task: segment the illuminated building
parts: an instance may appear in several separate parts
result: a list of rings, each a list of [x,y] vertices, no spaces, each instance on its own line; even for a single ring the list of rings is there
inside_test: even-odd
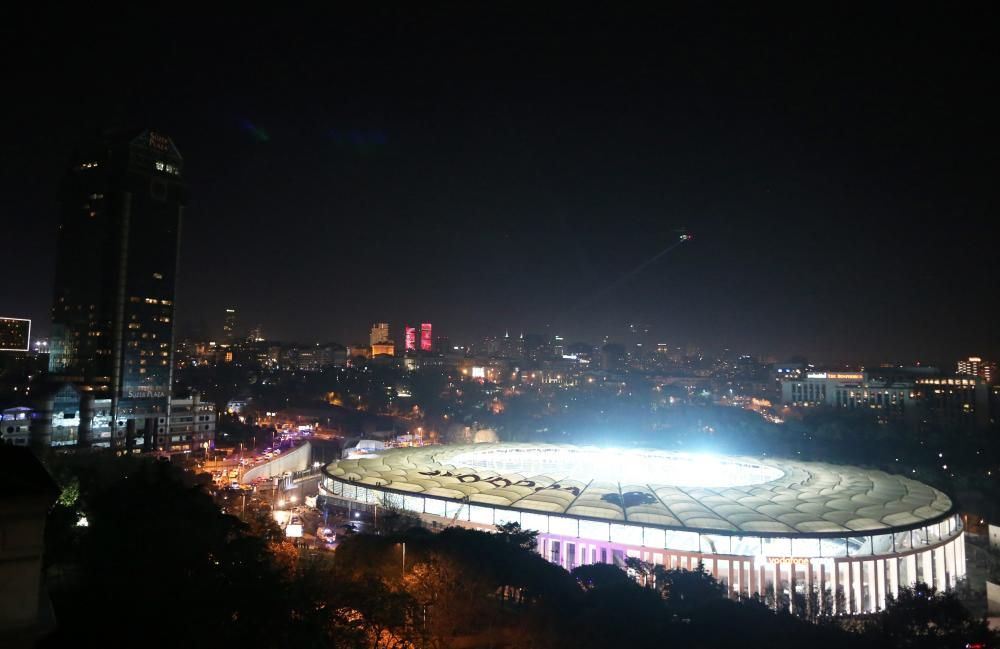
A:
[[[30,428],[33,409],[26,407],[15,407],[0,411],[0,443],[18,446],[27,446],[30,439]]]
[[[214,447],[216,420],[215,408],[211,402],[202,402],[198,393],[187,399],[172,399],[168,433],[158,436],[156,443],[157,450],[169,453],[180,453],[185,452],[196,453],[203,452]]]
[[[328,344],[302,345],[289,345],[279,348],[277,365],[285,370],[312,371],[319,371],[332,366],[345,364],[347,356],[342,346],[333,343]],[[367,353],[368,347],[364,347]]]
[[[868,391],[865,387],[866,378],[864,372],[811,372],[804,375],[790,373],[781,385],[783,403],[795,406],[811,406],[832,405],[845,406],[850,408],[867,406]],[[909,394],[907,387],[902,385],[899,389]],[[893,394],[893,400],[898,395]]]
[[[404,331],[404,338],[405,344],[403,349],[407,352],[416,351],[417,346],[416,335],[416,327],[405,326]]]
[[[538,444],[479,444],[390,450],[364,458],[339,460],[326,466],[321,490],[331,498],[405,509],[430,521],[487,530],[511,521],[538,532],[538,553],[569,571],[579,565],[606,563],[621,566],[631,557],[668,568],[694,569],[700,562],[734,600],[758,595],[773,607],[791,609],[796,599],[829,614],[859,614],[882,610],[899,589],[923,581],[943,591],[953,590],[966,573],[964,529],[952,500],[939,490],[905,477],[857,467],[757,458],[699,456],[659,450],[615,449]]]
[[[372,324],[369,342],[371,346],[374,346],[375,344],[385,342],[390,340],[389,324],[384,322]]]
[[[225,317],[223,325],[223,335],[224,341],[228,344],[232,344],[234,339],[236,323],[236,310],[228,307],[225,311]]]
[[[432,323],[422,323],[420,329],[420,350],[426,352],[432,351],[433,346],[432,327]]]
[[[164,432],[171,394],[175,287],[180,222],[186,201],[186,187],[182,177],[184,162],[170,138],[150,130],[135,132],[115,132],[78,150],[62,185],[50,351],[50,371],[55,379],[73,383],[111,398],[109,417],[114,421],[112,447],[126,451],[141,444],[149,451],[157,434]]]
[[[394,356],[394,343],[391,341],[383,341],[381,342],[372,344],[371,349],[372,358],[380,355]]]
[[[371,347],[361,344],[347,346],[347,359],[356,358],[371,358]]]
[[[505,331],[504,337],[499,341],[498,348],[498,353],[502,358],[513,359],[520,359],[523,355],[523,349],[522,344],[523,335],[518,338],[513,338],[509,335],[509,331]]]
[[[18,318],[4,317],[0,317],[0,352],[5,351],[25,352],[29,351],[30,347],[31,320]]]
[[[879,372],[810,372],[801,377],[786,378],[781,383],[783,404],[798,407],[828,407],[850,410],[862,409],[871,411],[885,419],[903,419],[912,424],[932,422],[953,426],[972,427],[986,425],[989,415],[988,393],[986,384],[978,377],[965,376],[951,377],[913,375],[906,371],[895,371],[890,368]]]
[[[991,384],[996,374],[996,363],[991,361],[985,361],[980,357],[970,357],[966,360],[962,360],[958,361],[956,374],[964,376],[976,376]]]
[[[941,377],[916,379],[916,395],[923,402],[928,418],[948,427],[985,426],[989,419],[989,393],[988,386],[980,377],[972,377]]]
[[[82,390],[70,382],[54,386],[51,392],[35,400],[35,407],[30,416],[29,435],[15,444],[25,444],[29,438],[37,445],[43,447],[66,448],[84,446],[95,448],[115,448],[113,430],[119,429],[113,417],[113,400],[108,397],[97,397],[93,391]],[[153,440],[153,450],[171,454],[204,451],[204,444],[214,445],[216,414],[212,402],[204,402],[196,395],[187,399],[170,399],[170,417],[157,420],[159,430]]]

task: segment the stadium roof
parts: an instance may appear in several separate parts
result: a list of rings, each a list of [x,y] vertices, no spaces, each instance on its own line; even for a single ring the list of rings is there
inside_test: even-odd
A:
[[[841,465],[743,457],[707,457],[653,450],[616,449],[540,444],[482,444],[393,449],[367,458],[332,462],[324,471],[333,478],[389,491],[414,494],[531,512],[703,532],[731,534],[825,535],[907,528],[938,521],[953,510],[953,503],[945,494],[920,482],[880,471]]]

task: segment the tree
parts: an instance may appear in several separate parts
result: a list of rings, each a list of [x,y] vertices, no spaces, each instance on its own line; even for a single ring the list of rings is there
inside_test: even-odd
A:
[[[876,617],[874,631],[887,646],[918,649],[944,647],[965,647],[969,644],[980,644],[993,647],[1000,637],[989,628],[985,620],[973,618],[960,602],[954,593],[940,593],[926,583],[918,582],[912,587],[901,587],[897,596],[888,595],[886,609]]]
[[[657,586],[665,596],[670,607],[677,609],[695,609],[715,600],[725,599],[726,588],[705,571],[703,563],[699,562],[694,570],[674,569],[667,569],[659,565],[655,567],[654,573]]]
[[[321,609],[313,599],[293,594],[289,586],[298,576],[280,569],[264,539],[253,535],[239,519],[221,513],[211,496],[175,466],[147,458],[110,458],[96,454],[60,459],[64,471],[79,480],[80,495],[74,506],[87,518],[88,526],[76,526],[77,515],[66,515],[69,505],[56,505],[50,518],[46,554],[58,563],[48,565],[49,573],[63,577],[50,582],[50,591],[59,627],[46,646],[99,645],[112,638],[143,637],[143,646],[203,646],[207,643],[250,647],[265,646],[301,646],[302,637],[331,640],[319,622]],[[183,602],[183,624],[164,624]]]
[[[530,551],[535,551],[537,547],[537,542],[538,532],[534,530],[523,530],[518,522],[509,522],[495,526],[498,534],[506,543],[514,545],[522,549]]]
[[[627,574],[615,565],[598,563],[576,567],[570,573],[585,590],[589,590],[597,588],[605,588],[627,584],[630,580]]]

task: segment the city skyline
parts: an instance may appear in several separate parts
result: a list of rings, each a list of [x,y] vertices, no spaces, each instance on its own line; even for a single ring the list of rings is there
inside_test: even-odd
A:
[[[33,243],[12,250],[12,264],[25,271],[3,283],[5,312],[34,320],[40,336],[47,332],[54,267],[57,181],[76,143],[104,127],[135,126],[163,129],[184,152],[191,197],[182,235],[176,320],[221,329],[225,306],[283,340],[363,340],[369,318],[403,324],[416,314],[455,340],[474,340],[509,327],[596,342],[633,321],[650,322],[661,341],[832,360],[995,358],[999,355],[991,274],[996,242],[980,233],[997,207],[991,64],[985,33],[960,17],[865,15],[870,26],[860,29],[846,14],[787,16],[774,22],[736,12],[709,16],[668,13],[599,21],[579,15],[574,34],[546,32],[552,16],[504,14],[492,30],[481,30],[482,14],[404,16],[388,13],[313,27],[298,25],[294,43],[250,23],[217,53],[210,23],[179,36],[165,23],[133,36],[97,38],[89,55],[64,61],[76,41],[70,15],[24,50],[49,52],[16,71],[15,82],[54,79],[38,96],[15,107],[26,128],[10,134],[11,163],[2,176],[15,240]],[[149,57],[113,58],[141,42]],[[102,57],[115,61],[107,76],[93,71]],[[134,87],[119,86],[122,75],[145,80]],[[671,250],[681,231],[694,239]]]

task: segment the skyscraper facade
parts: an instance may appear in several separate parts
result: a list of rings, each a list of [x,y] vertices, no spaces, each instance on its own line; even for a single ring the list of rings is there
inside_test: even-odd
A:
[[[405,351],[416,351],[417,346],[416,335],[416,327],[406,326],[405,325],[404,330]]]
[[[225,317],[223,325],[223,338],[225,343],[232,344],[234,339],[236,324],[236,310],[232,308],[227,308],[225,311]]]
[[[151,449],[156,433],[165,433],[171,395],[175,286],[181,221],[187,190],[182,179],[183,160],[171,139],[161,134],[148,130],[110,133],[78,150],[62,185],[51,337],[50,372],[59,380],[76,384],[96,397],[110,397],[111,447],[122,449],[141,443]]]

